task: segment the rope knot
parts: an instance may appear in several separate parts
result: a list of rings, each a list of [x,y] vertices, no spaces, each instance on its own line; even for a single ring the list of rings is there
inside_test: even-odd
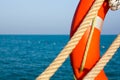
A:
[[[110,9],[114,11],[120,9],[120,0],[109,0],[109,5]]]

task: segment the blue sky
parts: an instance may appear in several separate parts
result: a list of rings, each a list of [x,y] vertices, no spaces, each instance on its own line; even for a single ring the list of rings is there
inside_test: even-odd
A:
[[[69,34],[71,24],[74,13],[77,5],[79,1],[80,0],[0,0],[0,34]],[[120,33],[120,10],[116,11],[109,11],[104,22],[103,31],[102,29],[102,34],[116,34]]]

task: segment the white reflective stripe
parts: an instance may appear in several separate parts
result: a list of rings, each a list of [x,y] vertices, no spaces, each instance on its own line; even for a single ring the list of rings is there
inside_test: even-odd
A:
[[[102,17],[101,19],[98,15],[95,20],[94,27],[100,30],[101,32],[103,23]],[[91,23],[92,23],[92,22],[91,21]]]
[[[103,19],[98,16],[97,15],[96,20],[95,27],[99,29],[101,32],[103,24]]]

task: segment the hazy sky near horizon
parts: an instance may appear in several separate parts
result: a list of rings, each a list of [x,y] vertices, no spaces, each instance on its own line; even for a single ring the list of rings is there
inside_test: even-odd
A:
[[[70,29],[73,16],[77,5],[79,1],[79,0],[43,0],[0,0],[0,34],[69,34]],[[109,11],[104,22],[104,24],[102,32],[104,34],[119,34],[120,32],[120,10],[116,11]]]

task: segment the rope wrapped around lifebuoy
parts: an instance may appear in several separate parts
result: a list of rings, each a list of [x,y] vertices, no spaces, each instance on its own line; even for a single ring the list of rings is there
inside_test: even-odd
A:
[[[51,76],[55,75],[54,74],[63,63],[67,58],[73,50],[78,43],[80,39],[81,41],[81,38],[85,32],[88,28],[88,27],[91,22],[96,16],[101,5],[103,4],[104,0],[95,0],[94,4],[93,5],[90,9],[88,13],[80,26],[70,40],[64,48],[56,58],[48,67],[49,68],[46,68],[44,72],[39,75],[36,79],[37,80],[50,80]]]

